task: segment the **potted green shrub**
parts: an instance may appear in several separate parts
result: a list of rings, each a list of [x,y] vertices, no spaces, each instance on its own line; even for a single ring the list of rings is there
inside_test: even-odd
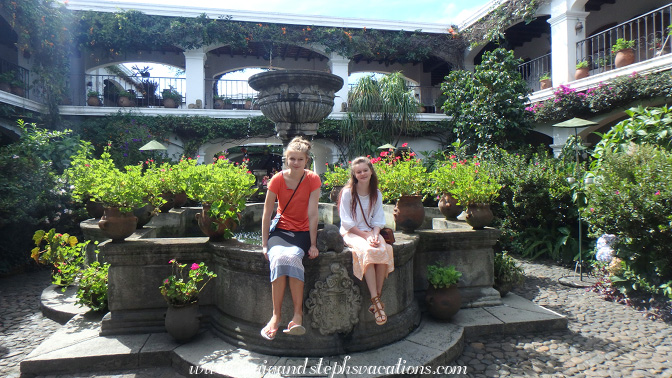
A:
[[[428,174],[429,180],[428,193],[435,195],[438,199],[438,207],[440,211],[446,219],[453,220],[464,210],[464,207],[458,204],[458,200],[452,195],[451,190],[454,189],[457,170],[453,167],[453,163],[458,164],[453,160],[457,157],[451,155],[447,159],[437,163],[433,170]]]
[[[122,107],[130,107],[135,106],[135,102],[136,96],[134,91],[130,90],[123,90],[123,89],[118,91],[118,105]]]
[[[350,177],[349,169],[339,164],[330,165],[327,163],[328,168],[324,175],[324,179],[323,183],[326,190],[331,190],[330,194],[330,198],[331,202],[336,203],[340,195],[340,191],[345,185],[348,181]]]
[[[212,240],[231,239],[233,232],[239,223],[240,212],[244,210],[246,200],[257,190],[254,186],[255,178],[253,174],[249,172],[246,164],[235,164],[227,159],[222,158],[211,164],[192,165],[186,166],[181,174],[186,184],[186,193],[188,197],[202,203],[203,209],[201,213],[195,214],[200,228]]]
[[[179,107],[182,102],[182,96],[173,86],[169,86],[169,88],[163,90],[162,95],[164,108],[175,108]]]
[[[14,72],[12,71],[7,71],[0,74],[0,90],[7,92],[11,92],[11,85],[14,79]]]
[[[379,157],[371,159],[379,179],[379,187],[383,195],[383,201],[396,201],[394,212],[396,226],[406,233],[412,233],[424,223],[425,213],[422,201],[427,183],[427,172],[421,161],[414,152],[404,151],[398,153],[391,149],[381,152]],[[403,143],[402,148],[407,148],[407,144]]]
[[[502,187],[498,180],[494,170],[490,169],[489,165],[485,162],[474,159],[451,159],[446,166],[450,172],[452,184],[449,190],[453,197],[457,200],[457,204],[466,207],[466,221],[474,229],[482,229],[490,224],[494,217],[489,205],[497,198]]]
[[[247,110],[251,110],[252,108],[252,99],[251,97],[247,97],[245,100],[244,105],[244,109]]]
[[[165,326],[168,333],[179,342],[183,342],[188,340],[197,334],[200,327],[200,322],[198,314],[198,296],[210,280],[218,276],[214,272],[209,270],[207,266],[203,263],[182,264],[174,259],[169,261],[173,274],[164,279],[159,289],[162,295],[168,304],[168,307],[165,318]]]
[[[541,90],[550,88],[552,87],[552,83],[550,73],[546,72],[541,74],[539,78],[540,84],[540,88]]]
[[[439,320],[450,320],[459,310],[462,303],[462,299],[457,285],[462,275],[453,265],[446,266],[441,264],[431,264],[427,266],[427,276],[429,283],[425,299],[430,315]]]
[[[231,98],[227,98],[222,96],[214,96],[214,106],[212,106],[216,109],[232,109],[233,107]]]
[[[503,297],[513,288],[522,284],[525,278],[524,271],[520,265],[510,256],[505,252],[501,253],[495,253],[494,260],[494,283],[493,287],[499,292],[501,297]]]
[[[589,69],[590,69],[588,60],[583,59],[576,66],[575,76],[575,80],[578,80],[589,76]]]
[[[91,90],[87,92],[87,105],[90,106],[100,106],[102,103],[100,96],[100,93],[97,91]]]
[[[634,40],[627,40],[623,38],[618,38],[615,44],[611,47],[612,54],[615,54],[614,64],[616,68],[620,68],[632,64],[635,60],[635,56],[633,48],[635,47],[636,43]]]

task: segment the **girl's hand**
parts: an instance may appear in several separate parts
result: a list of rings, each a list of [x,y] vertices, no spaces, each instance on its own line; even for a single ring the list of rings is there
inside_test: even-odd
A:
[[[269,261],[268,254],[268,247],[262,247],[262,251],[265,259],[268,261]]]
[[[380,243],[377,235],[375,235],[371,232],[367,232],[368,235],[366,239],[369,244],[374,247],[380,246],[379,245]]]
[[[309,256],[310,259],[314,259],[314,258],[318,257],[319,253],[319,251],[316,246],[311,246],[308,252]]]

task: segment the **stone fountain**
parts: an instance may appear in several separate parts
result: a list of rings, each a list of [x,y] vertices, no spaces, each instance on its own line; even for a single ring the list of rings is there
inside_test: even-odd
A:
[[[282,141],[285,147],[293,137],[300,135],[310,137],[316,135],[319,123],[327,117],[333,109],[335,93],[343,87],[343,79],[330,73],[310,70],[275,70],[252,75],[248,80],[249,86],[260,92],[257,101],[263,114],[275,123],[278,136]]]

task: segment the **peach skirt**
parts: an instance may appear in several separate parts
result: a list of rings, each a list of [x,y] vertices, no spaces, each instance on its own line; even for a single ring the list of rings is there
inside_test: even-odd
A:
[[[353,260],[353,275],[362,281],[364,273],[369,266],[373,264],[382,264],[387,265],[387,275],[394,270],[394,264],[393,249],[391,245],[386,244],[381,236],[379,236],[380,243],[378,247],[373,247],[363,238],[352,233],[348,232],[343,237],[345,244],[351,248]]]

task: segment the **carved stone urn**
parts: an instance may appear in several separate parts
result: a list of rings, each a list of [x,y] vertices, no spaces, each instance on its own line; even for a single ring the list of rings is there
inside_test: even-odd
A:
[[[299,135],[308,136],[316,135],[319,123],[329,115],[333,109],[335,93],[343,87],[343,79],[330,73],[310,70],[275,70],[252,75],[248,80],[249,86],[259,92],[257,103],[265,116],[275,123],[278,135],[285,146],[294,137]]]

